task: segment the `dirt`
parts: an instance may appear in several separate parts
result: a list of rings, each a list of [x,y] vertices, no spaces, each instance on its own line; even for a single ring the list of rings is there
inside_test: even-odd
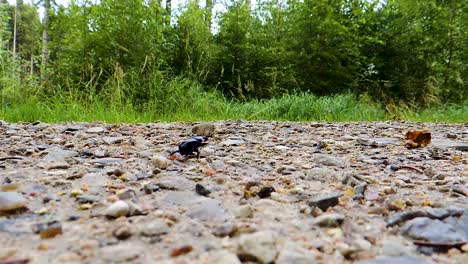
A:
[[[0,123],[0,263],[317,263],[468,263],[468,154],[468,124],[394,122],[350,123],[217,121],[210,123],[105,124],[101,123]],[[200,147],[200,157],[172,155],[179,143],[192,137],[194,132],[208,135],[207,145]],[[430,134],[430,144],[408,144],[404,136],[411,130],[420,130]]]

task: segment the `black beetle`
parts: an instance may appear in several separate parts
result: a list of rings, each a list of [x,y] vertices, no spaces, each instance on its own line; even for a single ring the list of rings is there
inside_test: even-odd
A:
[[[184,156],[188,156],[197,153],[197,158],[199,158],[200,154],[199,148],[207,144],[206,142],[209,138],[205,136],[196,136],[191,138],[180,143],[178,147],[178,150],[171,153],[171,155],[172,155],[178,152],[180,154]]]

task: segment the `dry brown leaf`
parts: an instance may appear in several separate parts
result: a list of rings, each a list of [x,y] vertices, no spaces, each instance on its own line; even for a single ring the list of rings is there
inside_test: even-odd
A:
[[[429,130],[425,129],[423,130],[412,130],[407,132],[405,136],[406,141],[405,142],[405,146],[408,148],[415,148],[424,147],[431,143],[431,134]]]

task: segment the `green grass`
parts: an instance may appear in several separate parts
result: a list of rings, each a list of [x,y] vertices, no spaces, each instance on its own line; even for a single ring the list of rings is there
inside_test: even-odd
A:
[[[201,85],[183,78],[176,78],[169,81],[161,75],[154,74],[151,80],[140,83],[125,83],[118,80],[112,81],[106,84],[99,94],[95,92],[93,84],[88,84],[81,89],[60,87],[46,95],[29,90],[20,96],[15,96],[10,93],[1,94],[0,120],[11,122],[27,122],[40,121],[53,123],[67,121],[85,122],[100,121],[108,123],[129,122],[148,122],[231,120],[279,120],[302,121],[354,121],[403,120],[431,122],[468,122],[468,103],[460,105],[439,106],[418,111],[408,107],[398,107],[390,114],[385,111],[382,105],[374,102],[367,96],[357,97],[351,94],[344,94],[325,97],[320,97],[307,93],[294,94],[268,100],[259,100],[244,102],[239,102],[227,99],[218,92],[212,90],[208,92]],[[142,92],[147,96],[144,103],[135,103]]]

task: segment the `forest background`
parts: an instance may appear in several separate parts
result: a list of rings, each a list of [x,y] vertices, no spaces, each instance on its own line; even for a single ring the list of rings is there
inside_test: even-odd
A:
[[[141,122],[190,120],[240,119],[345,121],[398,119],[428,121],[468,122],[468,1],[458,0],[241,0],[174,1],[160,0],[70,0],[66,6],[53,0],[34,0],[33,4],[18,0],[13,4],[0,0],[0,119],[11,121],[74,121]]]

